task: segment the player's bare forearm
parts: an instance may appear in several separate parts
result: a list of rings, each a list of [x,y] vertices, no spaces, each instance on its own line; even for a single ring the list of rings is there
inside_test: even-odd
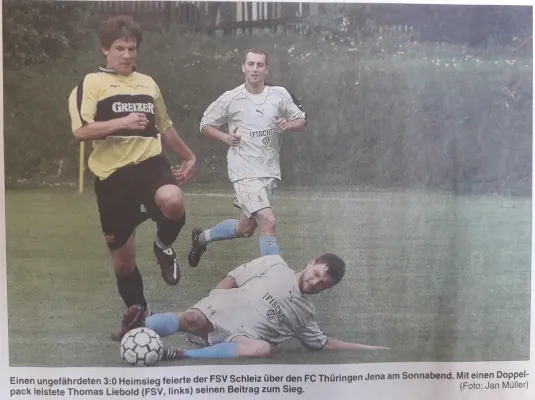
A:
[[[113,120],[98,122],[92,122],[85,125],[73,132],[75,139],[81,142],[85,141],[98,140],[103,139],[118,130],[124,129],[124,123],[122,119],[118,118]]]
[[[226,140],[227,134],[221,131],[217,128],[215,126],[209,125],[203,125],[201,130],[204,135],[211,139],[213,139],[221,141],[225,143],[226,143]]]
[[[219,283],[216,287],[216,289],[228,289],[237,288],[237,285],[235,279],[229,276],[227,276],[221,281]]]
[[[146,128],[148,121],[146,115],[143,113],[132,113],[127,116],[106,121],[91,122],[74,131],[73,134],[77,140],[81,141],[96,140],[103,139],[118,130],[142,130]]]
[[[162,142],[177,154],[181,161],[195,161],[196,157],[189,147],[181,138],[178,134],[174,127],[169,127],[161,136]]]
[[[289,121],[289,126],[288,130],[292,132],[300,132],[304,130],[306,126],[306,119],[302,118],[298,118],[298,119],[291,121]]]
[[[323,350],[388,350],[388,347],[377,346],[373,346],[356,343],[351,342],[347,342],[331,338],[328,338],[327,343],[323,348]]]
[[[304,130],[306,126],[306,120],[303,118],[299,118],[291,121],[287,121],[287,120],[283,118],[280,118],[276,120],[276,126],[279,131],[284,132],[299,132]]]
[[[181,138],[173,127],[171,127],[161,134],[162,143],[167,146],[178,155],[181,161],[180,166],[178,170],[173,171],[175,177],[179,185],[186,184],[193,176],[196,164],[196,157],[189,147]]]

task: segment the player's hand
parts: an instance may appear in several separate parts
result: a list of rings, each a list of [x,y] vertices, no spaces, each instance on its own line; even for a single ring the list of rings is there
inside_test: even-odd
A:
[[[226,135],[225,136],[225,143],[232,147],[237,146],[240,144],[241,139],[241,135],[237,133],[238,128],[237,127],[234,131]]]
[[[278,118],[276,121],[276,126],[278,131],[284,132],[290,129],[290,122],[283,118]]]
[[[148,124],[148,119],[144,113],[132,113],[127,116],[123,117],[122,124],[122,129],[137,130],[142,130],[146,128]]]
[[[180,185],[187,183],[192,177],[195,170],[196,163],[196,159],[194,158],[192,159],[183,161],[178,169],[172,171],[179,184]]]

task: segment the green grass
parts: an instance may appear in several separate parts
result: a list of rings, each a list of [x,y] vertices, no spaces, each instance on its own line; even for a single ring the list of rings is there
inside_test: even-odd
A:
[[[297,270],[312,257],[328,251],[340,254],[349,263],[346,278],[335,288],[313,297],[319,322],[327,334],[338,338],[393,347],[389,352],[350,352],[340,353],[308,352],[292,341],[278,348],[270,360],[246,361],[253,363],[347,363],[374,362],[523,360],[529,357],[531,199],[484,197],[455,197],[442,194],[369,192],[319,194],[302,190],[278,192],[275,201],[279,239],[284,258]],[[124,307],[118,295],[109,257],[100,230],[94,197],[91,190],[80,196],[72,189],[7,191],[6,196],[10,362],[11,366],[120,366],[119,347],[108,336],[118,328]],[[230,269],[259,255],[257,237],[212,244],[197,269],[188,268],[186,260],[190,229],[195,226],[208,227],[235,214],[230,196],[213,197],[210,190],[198,190],[187,195],[187,223],[176,246],[183,268],[183,279],[179,287],[168,287],[162,280],[152,254],[153,225],[147,222],[138,229],[138,260],[151,306],[156,311],[178,311],[192,305],[207,294]],[[182,336],[166,338],[167,343],[185,346]],[[215,363],[211,360],[194,363]]]

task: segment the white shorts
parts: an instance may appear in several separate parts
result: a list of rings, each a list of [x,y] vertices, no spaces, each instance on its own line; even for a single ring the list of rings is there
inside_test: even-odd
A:
[[[277,180],[274,178],[246,178],[233,183],[236,195],[236,199],[234,202],[234,206],[242,210],[243,213],[250,219],[254,213],[262,209],[271,207],[269,199],[277,185]]]
[[[215,289],[211,291],[209,296],[204,298],[191,307],[189,309],[196,309],[203,313],[206,318],[212,323],[214,330],[208,334],[208,341],[193,335],[189,337],[190,341],[199,346],[206,345],[214,345],[219,343],[230,342],[235,336],[245,336],[255,340],[252,330],[247,323],[247,313],[242,313],[238,315],[236,311],[236,304],[232,301],[227,301],[221,291],[226,289]]]

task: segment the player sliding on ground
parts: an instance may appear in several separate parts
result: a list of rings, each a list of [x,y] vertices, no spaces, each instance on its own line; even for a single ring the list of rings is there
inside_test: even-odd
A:
[[[186,331],[193,341],[205,347],[190,350],[166,349],[163,360],[171,360],[185,358],[270,357],[272,346],[280,344],[293,337],[299,340],[304,347],[314,350],[368,350],[387,349],[386,347],[372,346],[338,340],[326,336],[316,322],[314,306],[307,297],[332,287],[342,279],[345,273],[345,262],[337,256],[332,254],[325,254],[308,262],[305,269],[300,272],[293,271],[279,255],[264,256],[239,266],[230,272],[209,295],[187,310],[181,313],[165,313],[155,314],[145,319],[142,307],[133,306],[124,314],[121,335],[140,326],[145,326],[153,330],[163,337]]]

